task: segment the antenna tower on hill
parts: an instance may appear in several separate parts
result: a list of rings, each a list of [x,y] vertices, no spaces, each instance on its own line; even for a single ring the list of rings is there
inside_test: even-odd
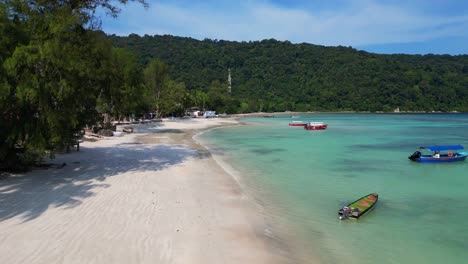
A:
[[[232,86],[231,72],[230,68],[228,68],[228,93],[230,96],[231,92],[231,84]]]

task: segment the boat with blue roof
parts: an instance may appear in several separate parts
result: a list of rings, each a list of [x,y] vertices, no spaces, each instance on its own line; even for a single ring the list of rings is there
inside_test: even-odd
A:
[[[413,161],[423,163],[440,163],[449,162],[464,161],[468,155],[468,153],[463,151],[464,147],[460,145],[446,145],[444,146],[424,146],[420,147],[418,151],[415,152],[410,156],[408,158]],[[433,153],[426,153],[431,152]]]

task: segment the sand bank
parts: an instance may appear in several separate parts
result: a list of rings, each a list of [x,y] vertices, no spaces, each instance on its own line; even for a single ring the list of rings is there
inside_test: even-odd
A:
[[[234,119],[188,119],[136,126],[136,134],[103,139],[93,142],[84,142],[81,146],[81,151],[59,156],[52,162],[68,164],[61,169],[35,170],[25,174],[12,176],[0,181],[0,254],[4,263],[282,263],[288,258],[276,247],[267,234],[264,219],[257,213],[256,206],[243,193],[236,181],[220,167],[206,150],[191,138],[194,134],[211,127],[237,124]]]

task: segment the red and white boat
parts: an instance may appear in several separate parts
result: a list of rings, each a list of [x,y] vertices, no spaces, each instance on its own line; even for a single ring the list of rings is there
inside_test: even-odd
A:
[[[306,122],[302,121],[293,121],[289,123],[289,126],[300,126],[304,127],[308,124]]]
[[[328,125],[322,122],[309,122],[303,127],[307,130],[326,130]]]

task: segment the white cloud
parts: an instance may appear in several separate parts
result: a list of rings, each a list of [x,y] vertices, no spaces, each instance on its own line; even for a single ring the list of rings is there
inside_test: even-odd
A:
[[[237,7],[233,10],[191,6],[180,6],[171,4],[155,3],[147,10],[135,4],[130,4],[123,8],[122,14],[116,22],[105,19],[103,28],[106,32],[121,35],[136,33],[140,35],[169,34],[181,36],[188,36],[200,39],[206,38],[245,41],[273,38],[281,40],[289,40],[296,43],[303,42],[325,45],[349,45],[353,46],[423,41],[439,38],[467,34],[465,29],[468,28],[468,16],[444,17],[436,17],[397,6],[378,4],[368,0],[352,1],[353,4],[326,12],[318,10],[279,7],[267,2],[249,1]]]

